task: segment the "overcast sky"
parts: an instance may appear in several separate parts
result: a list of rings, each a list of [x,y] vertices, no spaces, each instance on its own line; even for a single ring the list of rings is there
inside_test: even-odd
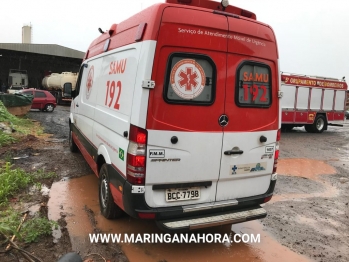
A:
[[[252,11],[257,14],[257,19],[272,26],[276,34],[279,48],[281,71],[293,73],[306,74],[338,78],[345,76],[349,79],[349,0],[343,0],[287,0],[229,0],[230,4]],[[99,0],[95,1],[69,0],[52,1],[42,0],[29,1],[25,0],[1,1],[0,26],[0,43],[21,43],[21,31],[23,25],[31,23],[33,36],[32,42],[39,44],[56,44],[75,49],[85,52],[89,45],[99,34],[97,30],[100,26],[104,31],[110,28],[111,24],[120,22],[132,15],[153,4],[164,1],[158,0]]]

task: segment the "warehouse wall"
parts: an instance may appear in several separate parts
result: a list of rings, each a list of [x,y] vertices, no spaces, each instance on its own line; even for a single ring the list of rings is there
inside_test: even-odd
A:
[[[3,56],[0,56],[0,88],[4,82],[7,86],[8,80],[9,69],[16,69],[27,70],[28,76],[29,87],[37,88],[41,88],[41,82],[46,72],[58,73],[65,72],[78,72],[82,59],[55,56],[30,53],[0,49],[0,54]]]

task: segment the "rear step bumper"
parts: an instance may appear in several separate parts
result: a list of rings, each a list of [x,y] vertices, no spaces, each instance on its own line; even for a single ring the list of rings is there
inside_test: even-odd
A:
[[[197,217],[186,218],[167,220],[163,220],[157,221],[157,225],[162,229],[169,232],[179,232],[183,231],[194,230],[203,228],[217,226],[227,224],[233,224],[262,218],[266,217],[267,211],[259,206],[254,208],[245,210],[238,210],[215,214],[208,215]]]

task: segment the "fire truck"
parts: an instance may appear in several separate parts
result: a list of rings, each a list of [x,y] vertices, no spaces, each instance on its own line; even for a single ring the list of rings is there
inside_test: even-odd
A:
[[[307,132],[316,133],[322,133],[329,126],[342,126],[345,116],[345,109],[347,92],[348,86],[344,79],[341,80],[333,78],[313,76],[300,75],[285,73],[281,73],[281,90],[283,94],[282,103],[282,128],[285,130],[290,130],[296,127],[304,126]]]

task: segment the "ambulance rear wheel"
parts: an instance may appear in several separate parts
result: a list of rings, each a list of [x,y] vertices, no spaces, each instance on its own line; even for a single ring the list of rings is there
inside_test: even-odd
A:
[[[306,125],[304,126],[306,131],[310,133],[313,133],[314,132],[313,129],[312,125]]]
[[[123,213],[122,209],[118,207],[115,203],[112,195],[111,192],[109,184],[110,182],[110,177],[108,173],[107,164],[103,164],[100,170],[99,175],[99,199],[100,209],[103,216],[108,219],[111,219],[120,217]]]
[[[312,126],[313,129],[315,133],[321,133],[325,130],[327,122],[326,124],[326,118],[322,115],[318,115],[315,120]]]

